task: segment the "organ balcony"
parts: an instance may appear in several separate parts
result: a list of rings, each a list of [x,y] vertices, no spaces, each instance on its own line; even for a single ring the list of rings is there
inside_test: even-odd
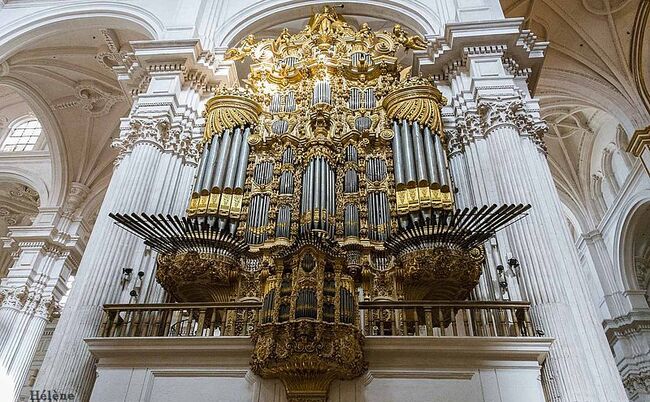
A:
[[[206,126],[201,157],[185,217],[135,214],[111,214],[117,223],[144,239],[146,245],[158,252],[157,278],[174,303],[162,305],[107,305],[100,337],[164,336],[213,337],[218,335],[250,336],[253,343],[251,370],[263,377],[282,380],[289,400],[326,400],[330,383],[362,376],[369,367],[363,350],[366,336],[532,337],[534,332],[526,303],[467,301],[480,278],[485,258],[484,243],[503,227],[525,215],[529,205],[507,205],[454,209],[454,179],[449,174],[441,108],[446,101],[430,77],[412,76],[399,65],[397,54],[419,48],[422,41],[397,27],[391,32],[371,32],[366,25],[357,30],[327,6],[300,32],[257,41],[251,36],[226,54],[233,60],[249,60],[252,66],[244,88],[220,88],[206,106]]]

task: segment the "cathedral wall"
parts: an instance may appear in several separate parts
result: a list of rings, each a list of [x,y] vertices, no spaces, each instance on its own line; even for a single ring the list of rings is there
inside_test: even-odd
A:
[[[332,402],[381,402],[421,400],[434,401],[497,402],[544,401],[540,379],[540,364],[547,352],[551,342],[550,338],[430,338],[410,337],[398,339],[386,337],[371,337],[365,342],[369,369],[367,374],[352,381],[336,381],[331,385],[328,400]],[[126,402],[173,402],[185,400],[191,396],[192,401],[255,402],[286,402],[285,388],[279,380],[265,380],[251,373],[248,367],[252,346],[248,338],[236,337],[168,339],[160,338],[118,339],[94,338],[86,340],[93,354],[99,358],[96,381],[90,402],[112,402],[118,400]]]

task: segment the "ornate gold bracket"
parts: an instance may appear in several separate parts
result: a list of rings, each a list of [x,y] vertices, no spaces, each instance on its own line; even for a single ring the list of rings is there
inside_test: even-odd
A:
[[[219,135],[225,130],[248,125],[254,125],[258,123],[259,117],[262,111],[261,105],[254,100],[252,95],[243,90],[237,89],[231,89],[227,90],[222,90],[222,93],[216,95],[207,102],[205,111],[206,123],[205,131],[203,140],[206,142],[210,140],[214,134]]]
[[[428,80],[421,77],[414,77],[407,80],[397,89],[387,95],[383,100],[382,105],[386,111],[387,116],[391,119],[406,120],[410,122],[417,121],[420,125],[429,127],[432,131],[438,132],[442,139],[444,134],[442,127],[441,108],[447,101],[442,95],[440,91]]]

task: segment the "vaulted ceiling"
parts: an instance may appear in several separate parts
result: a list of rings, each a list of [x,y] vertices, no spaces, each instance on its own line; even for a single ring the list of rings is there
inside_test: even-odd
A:
[[[40,110],[34,107],[34,113],[41,121],[48,132],[50,148],[53,160],[60,158],[61,166],[53,166],[52,187],[62,186],[65,197],[65,187],[74,182],[86,187],[93,197],[101,196],[111,177],[116,153],[110,146],[112,139],[116,136],[121,116],[128,114],[131,94],[124,92],[111,68],[128,48],[129,41],[147,38],[142,35],[128,30],[117,30],[85,27],[78,29],[72,28],[65,30],[60,30],[27,44],[0,65],[0,91],[14,90],[30,100],[30,105],[40,105]],[[55,207],[65,201],[61,198],[52,200],[44,199],[43,202]]]
[[[633,162],[625,150],[633,132],[650,124],[650,91],[645,77],[650,77],[650,63],[641,63],[643,56],[650,55],[650,36],[643,38],[649,22],[650,2],[645,0],[500,0],[506,17],[523,17],[527,28],[550,43],[535,95],[541,99],[542,114],[549,124],[549,132],[545,139],[549,150],[549,162],[557,185],[564,200],[580,219],[583,229],[593,228],[622,187]],[[614,178],[613,168],[619,170]]]

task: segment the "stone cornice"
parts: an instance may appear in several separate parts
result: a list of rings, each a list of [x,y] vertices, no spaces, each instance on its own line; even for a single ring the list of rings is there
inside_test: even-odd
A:
[[[402,369],[404,361],[408,361],[409,368],[428,378],[435,375],[442,368],[468,368],[493,367],[497,361],[499,367],[526,368],[538,368],[547,357],[553,338],[471,337],[366,337],[364,348],[371,373],[377,370],[377,377],[385,377],[392,371]],[[85,341],[93,355],[99,359],[98,367],[163,367],[172,365],[176,367],[191,367],[213,365],[217,362],[224,367],[247,369],[253,347],[248,337],[223,337],[159,337],[137,338],[87,338]]]
[[[223,62],[223,56],[203,49],[199,39],[186,39],[182,40],[159,40],[137,41],[131,42],[134,54],[140,65],[150,74],[177,72],[182,74],[183,82],[205,91],[212,92],[221,83],[232,84],[234,66],[233,62]]]
[[[507,57],[508,66],[515,68],[511,73],[524,73],[528,75],[530,89],[532,93],[536,87],[548,42],[538,41],[536,35],[522,27],[523,18],[508,19],[491,21],[451,23],[446,24],[444,35],[432,38],[432,44],[428,50],[415,54],[421,70],[425,73],[436,75],[443,77],[450,67],[463,65],[467,56],[473,53],[492,53]]]
[[[633,311],[625,315],[609,320],[603,321],[603,327],[609,342],[612,344],[616,342],[618,338],[627,336],[633,334],[637,334],[641,332],[646,332],[650,333],[650,311]]]

